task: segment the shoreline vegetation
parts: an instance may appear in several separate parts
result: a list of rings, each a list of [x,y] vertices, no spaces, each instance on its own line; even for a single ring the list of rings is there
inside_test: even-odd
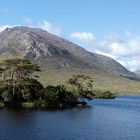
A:
[[[102,92],[100,91],[95,91],[93,88],[93,80],[91,77],[83,75],[73,75],[63,86],[63,84],[55,86],[49,85],[47,87],[43,87],[43,85],[38,81],[38,77],[37,73],[41,71],[40,67],[36,64],[32,64],[29,60],[25,59],[9,59],[7,60],[3,60],[0,64],[0,108],[5,107],[23,108],[34,109],[60,109],[73,107],[80,106],[86,106],[88,105],[88,101],[93,99],[94,98],[102,98],[106,99],[115,98],[115,94],[113,94],[109,91]]]

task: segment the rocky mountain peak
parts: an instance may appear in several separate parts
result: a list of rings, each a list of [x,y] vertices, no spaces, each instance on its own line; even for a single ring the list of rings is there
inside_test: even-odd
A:
[[[108,57],[101,55],[89,52],[77,45],[67,40],[49,33],[48,32],[41,29],[21,26],[18,27],[8,28],[4,30],[4,31],[0,33],[0,56],[3,57],[24,57],[29,59],[33,62],[37,63],[42,67],[46,67],[53,66],[54,70],[56,68],[64,69],[62,68],[80,69],[95,70],[104,72],[115,75],[130,77],[135,77],[135,74],[131,72],[125,68],[120,64],[114,60]]]

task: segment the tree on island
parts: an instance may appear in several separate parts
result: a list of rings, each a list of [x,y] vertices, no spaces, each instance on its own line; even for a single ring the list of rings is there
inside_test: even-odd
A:
[[[60,108],[76,106],[78,104],[80,104],[85,105],[86,103],[85,99],[89,99],[88,100],[92,99],[94,95],[92,87],[93,81],[89,76],[80,75],[76,75],[72,77],[72,78],[68,80],[68,84],[73,87],[73,90],[69,90],[67,86],[63,85],[52,86],[52,85],[48,86],[44,88],[42,84],[36,79],[36,74],[41,71],[39,66],[35,64],[32,64],[29,60],[25,59],[21,59],[17,58],[18,59],[14,59],[4,60],[0,65],[0,80],[1,78],[0,85],[0,101],[4,101],[5,105],[11,106],[12,105],[13,106],[25,103],[32,103],[33,107],[40,108]],[[75,88],[77,92],[75,95]],[[82,98],[84,100],[78,100]]]
[[[93,99],[93,98],[95,95],[93,92],[93,81],[91,77],[83,75],[73,75],[73,77],[68,80],[67,83],[71,85],[74,93],[76,89],[77,93],[78,91],[78,96],[80,96],[82,98],[87,98],[88,100]]]
[[[4,60],[1,64],[0,72],[1,76],[1,86],[4,87],[0,89],[3,90],[2,94],[2,98],[4,98],[4,101],[7,102],[17,101],[23,99],[30,99],[32,95],[31,89],[29,88],[33,87],[36,88],[36,86],[40,85],[40,89],[44,88],[43,87],[35,78],[34,80],[34,72],[39,72],[40,70],[39,66],[35,64],[32,64],[29,60],[25,59],[21,59],[17,58],[19,59],[14,59]],[[34,91],[37,92],[39,91]]]

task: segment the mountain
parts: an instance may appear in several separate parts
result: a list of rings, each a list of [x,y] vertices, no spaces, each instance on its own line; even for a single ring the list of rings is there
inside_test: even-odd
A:
[[[46,31],[42,30],[43,29],[25,27],[19,26],[20,27],[8,28],[4,30],[4,31],[0,33],[0,54],[1,58],[4,57],[22,57],[27,58],[33,62],[39,64],[42,68],[46,69],[50,68],[57,69],[83,69],[105,72],[112,75],[116,75],[125,77],[136,78],[135,74],[131,72],[114,60],[106,56],[94,53],[89,52],[79,46],[74,44],[69,41],[51,34]]]
[[[91,76],[94,80],[94,89],[101,90],[109,90],[113,92],[130,93],[140,93],[139,86],[140,88],[140,82],[137,81],[140,79],[138,75],[128,70],[116,61],[113,59],[106,56],[94,53],[89,52],[81,47],[67,40],[49,33],[41,29],[18,26],[20,27],[8,28],[4,30],[4,31],[0,33],[0,60],[11,58],[26,58],[30,60],[34,63],[38,63],[43,71],[39,74],[40,78],[39,80],[45,85],[52,84],[56,85],[57,84],[61,84],[63,83],[74,74],[83,74]]]
[[[135,74],[140,75],[140,70],[135,70],[134,73],[137,73]]]

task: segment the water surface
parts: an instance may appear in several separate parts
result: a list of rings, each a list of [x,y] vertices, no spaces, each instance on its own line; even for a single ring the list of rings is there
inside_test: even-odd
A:
[[[136,140],[140,139],[140,96],[124,96],[120,95],[114,100],[110,100],[96,99],[89,103],[93,106],[91,108],[77,109],[73,109],[54,111],[17,110],[3,109],[0,110],[0,140]]]

